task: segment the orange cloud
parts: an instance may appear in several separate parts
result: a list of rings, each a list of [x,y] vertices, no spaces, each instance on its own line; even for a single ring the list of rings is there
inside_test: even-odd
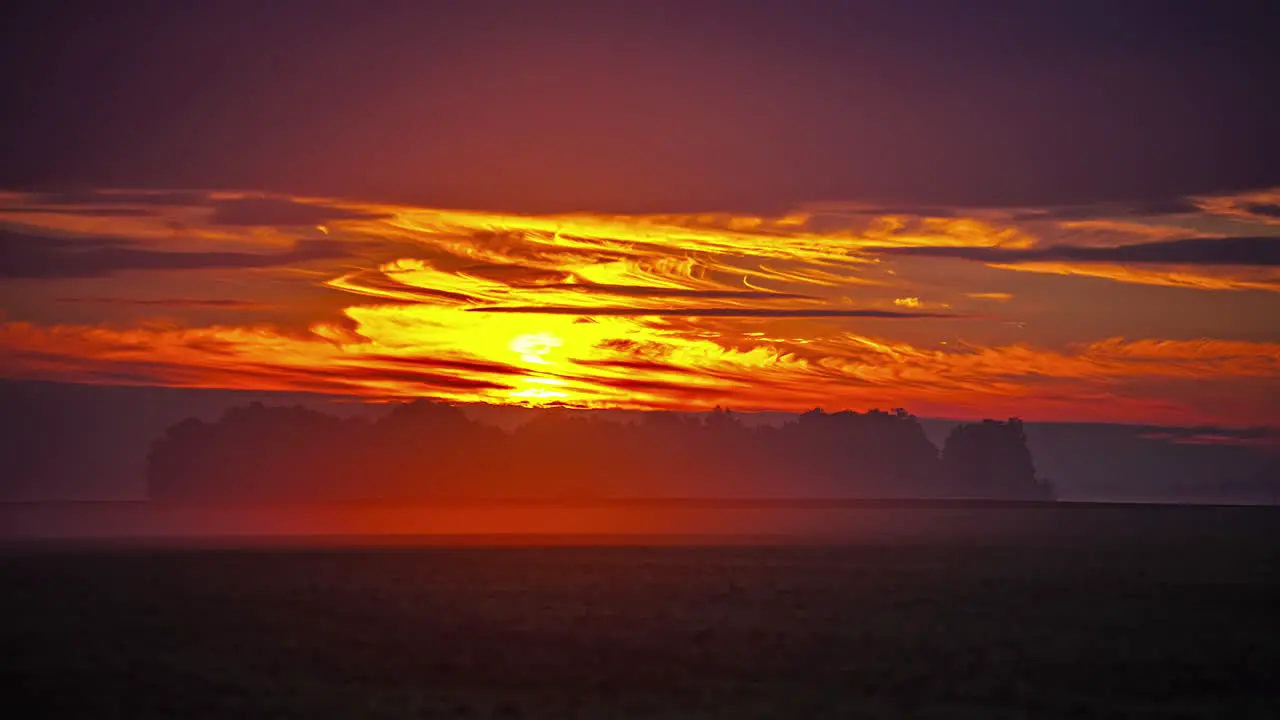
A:
[[[1197,203],[1206,213],[1225,216],[1250,223],[1257,223],[1274,226],[1280,225],[1280,188],[1267,189],[1230,195],[1205,196],[1196,198]]]
[[[1242,268],[1222,269],[1182,268],[1175,266],[1141,267],[1107,264],[1056,262],[1028,262],[1024,263],[994,263],[991,267],[1013,271],[1100,278],[1128,283],[1200,290],[1261,290],[1280,293],[1280,271],[1269,268]]]
[[[964,342],[938,326],[959,321],[917,310],[965,297],[1017,306],[1011,293],[967,291],[962,272],[947,277],[955,288],[901,276],[893,263],[867,251],[868,247],[1032,249],[1040,241],[1001,212],[925,217],[897,213],[853,220],[819,210],[773,218],[727,215],[516,215],[232,193],[158,194],[103,193],[84,202],[42,206],[30,195],[0,196],[6,219],[37,243],[45,236],[67,253],[99,236],[112,237],[112,259],[192,252],[221,261],[208,271],[223,305],[204,303],[200,311],[235,310],[234,321],[296,299],[301,288],[331,299],[295,331],[265,322],[187,327],[177,322],[120,327],[109,313],[118,305],[143,313],[150,306],[180,315],[184,304],[134,298],[128,292],[160,276],[169,285],[144,297],[192,297],[193,262],[118,263],[130,277],[60,277],[41,304],[42,280],[19,279],[24,308],[102,313],[103,322],[40,319],[11,313],[0,327],[0,376],[87,382],[318,391],[374,398],[425,396],[462,401],[593,407],[787,409],[904,406],[926,415],[1018,415],[1039,419],[1102,419],[1149,422],[1280,423],[1276,410],[1262,400],[1280,376],[1275,343],[1112,339],[1054,351],[1028,343]],[[1204,289],[1280,289],[1280,280],[1267,268],[1189,269],[1028,261],[996,266],[1017,271],[1103,277],[1124,282]],[[308,243],[338,243],[343,253],[286,254]],[[904,317],[931,328],[902,341]],[[56,303],[66,297],[111,298],[111,302]],[[1222,414],[1219,399],[1230,396],[1236,415]]]
[[[43,377],[86,382],[317,391],[382,398],[428,395],[462,401],[634,408],[705,408],[724,403],[740,408],[800,410],[816,406],[841,407],[906,406],[941,414],[984,414],[994,410],[1036,418],[1280,424],[1274,408],[1262,401],[1248,418],[1211,417],[1193,405],[1144,394],[1140,382],[1155,378],[1204,385],[1251,378],[1273,384],[1280,375],[1280,343],[1105,339],[1062,353],[1021,345],[937,350],[849,333],[807,339],[733,338],[712,328],[640,322],[632,318],[599,318],[583,324],[578,318],[553,316],[536,331],[511,316],[480,316],[470,328],[445,325],[443,315],[423,315],[418,307],[384,306],[353,311],[354,332],[318,324],[310,336],[291,337],[265,328],[139,328],[124,330],[77,326],[42,327],[13,322],[0,325],[0,371],[9,377]]]

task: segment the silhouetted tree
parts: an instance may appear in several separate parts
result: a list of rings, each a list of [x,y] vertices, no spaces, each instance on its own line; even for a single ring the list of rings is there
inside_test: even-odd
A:
[[[795,424],[784,426],[780,440],[792,466],[823,482],[835,494],[846,494],[850,488],[859,494],[899,497],[933,496],[938,472],[938,453],[915,417],[899,409],[891,413],[875,410],[865,413],[845,411],[830,414],[816,408],[801,415]]]
[[[1052,492],[1048,484],[1037,480],[1022,422],[1015,417],[1005,422],[992,420],[961,424],[952,429],[944,445],[942,459],[947,482],[947,493],[957,496],[1039,500],[1052,498]]]
[[[1037,482],[1020,421],[959,425],[948,439],[941,459],[916,418],[904,410],[828,413],[817,408],[780,427],[750,427],[724,407],[700,415],[654,412],[626,425],[567,410],[546,411],[511,433],[473,421],[456,407],[430,400],[398,405],[376,422],[343,420],[302,408],[270,408],[257,404],[232,410],[213,424],[191,419],[177,423],[152,445],[148,474],[151,496],[158,499],[236,498],[268,500],[642,496],[773,496],[799,494],[851,497],[938,497],[1047,498],[1047,485]]]
[[[256,499],[341,498],[364,494],[352,480],[357,467],[353,453],[361,443],[361,424],[300,407],[269,408],[257,403],[229,411],[220,421],[212,424],[189,418],[173,426],[152,447],[147,478],[153,498],[251,498]]]

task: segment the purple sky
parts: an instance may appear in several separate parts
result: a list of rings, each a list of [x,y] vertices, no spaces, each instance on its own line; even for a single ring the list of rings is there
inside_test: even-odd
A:
[[[50,0],[6,8],[0,54],[4,154],[0,184],[14,189],[83,187],[246,188],[455,207],[532,210],[777,210],[824,199],[919,205],[1043,205],[1182,196],[1280,185],[1280,104],[1273,100],[1280,78],[1275,5],[1255,2],[740,2],[729,0],[618,2],[338,2],[331,0],[76,3]]]

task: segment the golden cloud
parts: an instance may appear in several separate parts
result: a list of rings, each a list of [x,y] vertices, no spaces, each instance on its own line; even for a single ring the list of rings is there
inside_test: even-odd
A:
[[[338,309],[311,317],[305,329],[288,330],[270,323],[210,325],[40,322],[14,315],[0,326],[0,376],[85,382],[316,391],[374,398],[428,396],[459,401],[591,407],[786,409],[903,406],[934,415],[1016,414],[1042,418],[1280,423],[1275,408],[1256,402],[1246,417],[1219,418],[1214,410],[1149,383],[1189,383],[1231,394],[1240,380],[1272,384],[1280,374],[1280,345],[1262,342],[1108,339],[1056,350],[1026,344],[949,342],[895,339],[903,324],[958,322],[920,309],[971,300],[1013,303],[1012,293],[934,287],[899,276],[895,261],[866,251],[871,247],[1032,249],[1039,239],[998,213],[944,217],[885,215],[833,227],[832,213],[796,213],[775,218],[726,215],[521,215],[229,193],[171,196],[121,193],[58,203],[13,193],[0,198],[8,222],[28,235],[56,237],[61,252],[80,240],[109,237],[108,258],[166,255],[167,261],[116,263],[130,277],[59,278],[55,297],[113,297],[114,303],[74,304],[77,311],[148,308],[148,301],[129,302],[127,290],[158,278],[183,286],[205,257],[218,288],[243,288],[237,315],[289,301],[297,287],[331,294]],[[1023,262],[995,266],[1016,271],[1102,277],[1122,282],[1202,289],[1280,289],[1280,281],[1269,268],[1210,270],[1087,263]],[[343,253],[288,253],[300,243],[339,243]],[[219,307],[181,288],[183,301],[165,309]],[[38,298],[37,281],[24,279],[23,292]]]

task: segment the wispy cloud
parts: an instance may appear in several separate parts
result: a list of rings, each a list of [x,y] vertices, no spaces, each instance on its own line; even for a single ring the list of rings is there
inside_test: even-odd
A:
[[[80,278],[101,277],[124,271],[171,271],[217,269],[243,269],[286,266],[310,261],[337,259],[351,254],[349,248],[339,242],[328,240],[298,240],[290,250],[274,253],[254,253],[230,251],[170,252],[140,246],[126,239],[111,237],[88,237],[72,238],[34,235],[0,229],[0,278]]]
[[[0,278],[21,301],[0,328],[0,376],[98,382],[317,391],[371,398],[429,396],[454,400],[580,407],[695,408],[720,404],[759,409],[907,406],[920,413],[953,416],[1019,414],[1034,418],[1276,424],[1274,395],[1280,352],[1273,341],[1112,339],[1111,321],[1125,306],[1066,326],[1026,320],[1078,302],[1079,294],[1025,274],[1014,278],[989,268],[1103,278],[1116,282],[1204,290],[1257,288],[1280,291],[1280,241],[1265,219],[1268,194],[1233,200],[1193,198],[1100,218],[1097,206],[1072,210],[825,207],[774,217],[731,215],[528,215],[436,209],[242,193],[99,192],[59,196],[3,195]],[[1198,226],[1225,222],[1257,231],[1240,237],[1210,237]],[[132,325],[141,314],[129,308],[157,308],[165,319]],[[291,315],[288,327],[263,322],[283,308]],[[1233,295],[1240,303],[1269,301],[1272,296]],[[146,210],[117,216],[95,210]]]
[[[1051,262],[1025,262],[1012,264],[992,263],[991,267],[1024,272],[1096,278],[1126,283],[1196,290],[1229,291],[1256,290],[1280,292],[1280,274],[1270,270],[1254,271],[1238,271],[1231,273],[1209,273],[1175,267],[1138,267],[1114,264]]]
[[[887,256],[945,258],[979,262],[998,268],[1029,272],[1102,278],[1132,283],[1206,290],[1280,290],[1280,236],[1251,237],[1200,237],[1150,242],[1109,247],[1058,245],[1040,248],[1017,248],[926,246],[869,248],[868,251]],[[1205,272],[1207,268],[1226,272]]]
[[[867,248],[872,252],[889,255],[955,258],[1001,265],[1034,262],[1169,264],[1184,265],[1229,265],[1269,267],[1280,266],[1280,236],[1255,237],[1205,237],[1153,242],[1112,247],[1101,247],[1061,245],[1039,248],[958,247],[928,246]]]
[[[213,211],[211,222],[224,225],[269,226],[315,226],[342,220],[366,220],[387,217],[387,213],[339,207],[317,203],[301,202],[285,198],[267,197],[246,197],[244,198],[216,199],[211,201]]]
[[[209,309],[225,309],[256,310],[266,307],[260,303],[230,299],[170,298],[89,297],[58,297],[57,302],[108,305],[153,307]]]
[[[95,382],[321,391],[376,397],[431,395],[465,401],[556,403],[585,407],[684,408],[728,404],[741,408],[802,410],[816,405],[857,407],[903,405],[938,414],[1022,414],[1043,419],[1091,419],[1188,424],[1209,420],[1226,425],[1276,425],[1280,420],[1265,395],[1239,398],[1240,382],[1251,379],[1273,389],[1280,374],[1280,344],[1205,340],[1192,341],[1108,339],[1057,352],[1020,345],[934,349],[856,334],[836,334],[808,342],[764,341],[749,347],[726,347],[716,342],[651,332],[643,339],[613,342],[620,327],[601,327],[603,321],[584,326],[587,334],[576,337],[555,327],[541,336],[521,336],[499,348],[486,346],[486,338],[428,339],[410,346],[375,323],[361,324],[362,334],[349,337],[317,328],[318,338],[287,336],[264,327],[114,330],[88,326],[41,327],[19,323],[0,324],[0,371],[10,377],[40,377]],[[1211,409],[1225,397],[1234,397],[1230,417]],[[1193,389],[1186,397],[1168,393],[1169,387]]]
[[[956,318],[956,315],[931,313],[914,313],[861,309],[793,309],[744,307],[730,308],[691,307],[675,309],[648,307],[615,307],[603,306],[581,307],[543,306],[494,306],[470,308],[469,312],[600,316],[705,317],[735,317],[822,318],[929,319]]]

